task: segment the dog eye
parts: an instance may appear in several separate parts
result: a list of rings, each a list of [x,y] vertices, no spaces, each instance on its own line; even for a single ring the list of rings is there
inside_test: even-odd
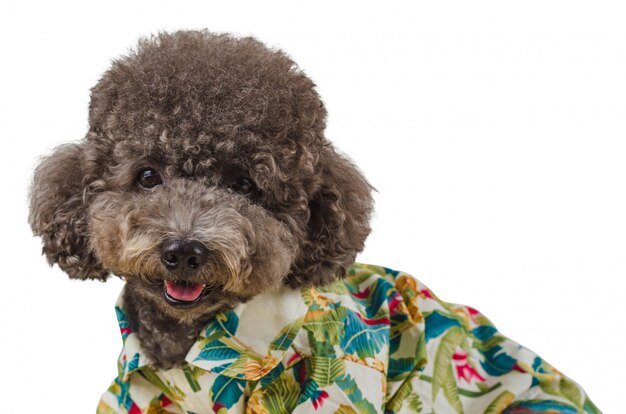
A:
[[[232,182],[230,187],[235,191],[246,195],[251,194],[256,188],[256,186],[252,180],[246,177],[238,177]]]
[[[151,168],[146,168],[141,170],[138,176],[137,180],[140,186],[144,188],[152,188],[158,185],[162,184],[162,180],[158,172]]]

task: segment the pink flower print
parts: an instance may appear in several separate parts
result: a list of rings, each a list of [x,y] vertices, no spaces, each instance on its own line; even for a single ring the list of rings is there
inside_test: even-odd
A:
[[[478,324],[477,317],[482,315],[480,313],[480,312],[473,308],[468,306],[464,307],[466,308],[471,319],[475,324]]]
[[[427,289],[423,289],[419,292],[426,298],[433,299],[433,296],[431,292]]]
[[[326,391],[321,391],[313,398],[312,399],[312,403],[315,410],[316,410],[321,407],[324,403],[325,399],[327,399],[329,395]]]
[[[467,383],[471,383],[472,379],[475,379],[481,382],[485,382],[485,378],[480,375],[474,368],[470,366],[468,362],[467,353],[462,351],[460,352],[455,352],[452,357],[453,361],[453,365],[455,366],[458,379],[464,379]]]

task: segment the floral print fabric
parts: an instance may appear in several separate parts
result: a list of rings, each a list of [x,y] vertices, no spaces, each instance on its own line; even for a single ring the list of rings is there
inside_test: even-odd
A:
[[[218,315],[209,322],[188,354],[182,366],[167,370],[153,368],[127,321],[121,301],[115,306],[125,347],[118,361],[118,375],[99,403],[97,412],[101,414],[118,413],[340,413],[600,413],[579,385],[560,373],[532,352],[501,335],[487,319],[473,308],[444,302],[408,274],[382,267],[354,263],[345,279],[321,288],[288,289],[262,294],[230,311]]]

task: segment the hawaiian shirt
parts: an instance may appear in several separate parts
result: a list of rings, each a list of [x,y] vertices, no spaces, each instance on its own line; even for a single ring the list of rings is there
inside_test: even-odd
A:
[[[118,376],[103,396],[97,408],[98,414],[121,413],[338,413],[600,413],[581,387],[532,352],[500,334],[488,319],[473,308],[440,301],[429,289],[406,273],[376,266],[354,263],[346,278],[326,286],[296,290],[285,287],[278,291],[262,294],[232,310],[219,314],[206,325],[181,366],[166,370],[155,367],[142,351],[140,342],[127,321],[122,301],[118,301],[116,309],[124,345],[118,361]]]

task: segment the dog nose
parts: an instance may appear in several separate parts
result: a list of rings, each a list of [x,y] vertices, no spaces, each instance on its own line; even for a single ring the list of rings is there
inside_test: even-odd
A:
[[[195,240],[171,240],[163,243],[161,247],[161,261],[168,270],[184,275],[192,273],[197,270],[205,264],[207,260],[208,252],[207,248],[200,242]]]

